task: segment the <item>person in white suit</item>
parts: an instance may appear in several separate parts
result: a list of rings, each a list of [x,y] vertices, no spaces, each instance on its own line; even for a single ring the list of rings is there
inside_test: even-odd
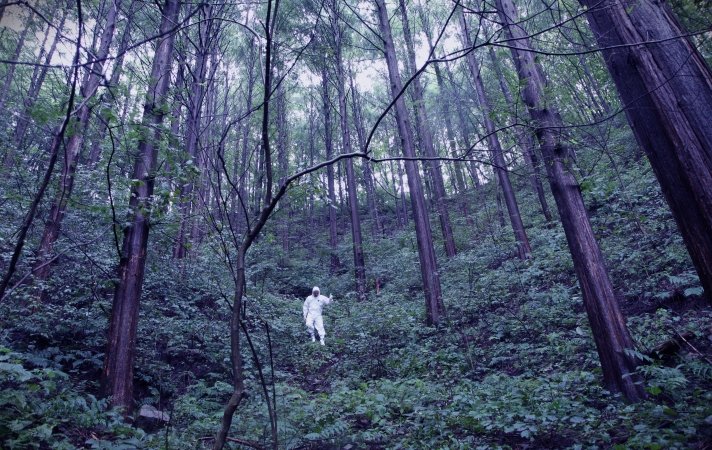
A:
[[[303,305],[303,317],[306,323],[307,328],[312,341],[315,342],[314,330],[316,329],[319,334],[321,345],[325,345],[324,339],[325,333],[323,324],[322,311],[324,305],[330,304],[333,300],[333,295],[328,297],[321,295],[319,288],[315,286],[312,291],[312,295],[307,297]]]

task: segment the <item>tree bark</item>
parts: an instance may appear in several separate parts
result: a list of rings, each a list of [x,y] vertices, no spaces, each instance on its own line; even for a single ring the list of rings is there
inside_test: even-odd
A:
[[[627,118],[638,142],[647,155],[696,269],[708,300],[712,304],[712,73],[704,58],[697,49],[666,2],[653,2],[649,0],[615,2],[608,0],[601,2],[581,0],[581,4],[588,7],[587,17],[622,101]]]
[[[477,96],[482,109],[483,119],[488,136],[488,140],[494,166],[493,168],[496,175],[504,197],[518,250],[519,258],[525,260],[530,257],[532,252],[520,213],[514,192],[509,177],[501,146],[492,117],[492,109],[483,82],[479,65],[476,60],[474,52],[469,52],[466,56],[467,62],[474,81]],[[464,14],[460,14],[460,23],[465,47],[472,47],[471,41]]]
[[[422,189],[422,183],[416,162],[409,159],[404,160],[407,176],[414,219],[418,251],[426,304],[426,320],[428,325],[439,325],[444,317],[444,309],[437,263],[428,216]],[[394,98],[402,92],[402,85],[385,0],[375,0],[379,22],[379,26],[389,75],[391,92]],[[416,153],[406,107],[402,96],[397,99],[395,105],[396,117],[404,158],[416,158]]]
[[[637,376],[633,375],[637,361],[625,351],[634,347],[614,293],[603,258],[585,208],[578,183],[572,174],[568,162],[569,152],[567,147],[563,144],[557,131],[560,125],[556,112],[545,101],[546,80],[536,60],[526,33],[518,23],[518,13],[512,0],[496,0],[497,11],[511,46],[511,51],[522,87],[522,97],[528,108],[539,140],[552,192],[556,202],[571,254],[596,345],[606,386],[613,392],[620,392],[629,400],[635,402],[646,398],[646,393]]]
[[[448,258],[456,255],[457,251],[455,244],[447,206],[445,202],[446,192],[439,160],[430,160],[428,165],[432,182],[432,197],[436,206],[443,236],[445,251]],[[433,143],[432,136],[425,111],[424,92],[418,76],[412,82],[415,105],[415,118],[416,126],[419,132],[425,155],[429,158],[437,158]],[[406,66],[412,77],[417,71],[415,56],[415,51],[406,8],[405,0],[399,0],[403,30],[403,34],[407,51]]]
[[[133,175],[134,182],[129,207],[128,225],[125,229],[117,285],[115,291],[108,335],[107,349],[103,367],[101,383],[103,396],[110,397],[110,406],[124,407],[124,414],[129,414],[133,408],[133,374],[140,300],[145,271],[151,207],[150,199],[153,193],[157,166],[158,147],[165,110],[165,102],[170,80],[175,33],[170,32],[178,22],[180,0],[166,0],[163,7],[158,40],[154,56],[142,122],[142,137],[139,143]]]

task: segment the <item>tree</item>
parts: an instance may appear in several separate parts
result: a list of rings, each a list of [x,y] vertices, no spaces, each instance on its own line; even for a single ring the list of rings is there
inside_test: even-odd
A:
[[[469,52],[466,57],[475,86],[478,99],[481,107],[488,138],[495,173],[504,196],[520,259],[525,260],[531,256],[531,248],[529,242],[519,210],[513,188],[510,181],[505,160],[494,122],[492,118],[492,108],[484,86],[479,65],[476,60],[474,52]],[[460,17],[460,23],[465,47],[472,47],[471,40],[464,13]]]
[[[518,12],[512,0],[496,0],[496,9],[508,40],[522,88],[521,95],[529,110],[540,145],[549,181],[572,257],[597,349],[605,383],[609,390],[621,393],[631,401],[637,401],[645,398],[647,394],[634,375],[637,360],[626,352],[634,348],[605,266],[604,260],[587,214],[578,183],[571,172],[568,148],[557,131],[561,128],[556,112],[546,101],[546,80],[540,66],[536,61],[527,34],[518,22]]]
[[[708,300],[712,301],[712,73],[707,63],[667,3],[644,0],[640,2],[626,1],[622,2],[581,0],[581,4],[588,8],[586,15],[623,104],[625,113],[638,143],[647,155],[696,269]]]
[[[94,60],[84,79],[80,92],[83,101],[76,116],[74,131],[66,145],[64,163],[62,167],[59,190],[51,208],[37,253],[38,257],[33,270],[33,274],[36,280],[45,281],[49,275],[50,269],[48,262],[52,255],[54,245],[58,238],[60,233],[62,221],[72,195],[81,146],[84,140],[84,130],[89,122],[93,106],[89,102],[95,95],[101,81],[104,63],[109,53],[119,12],[120,0],[112,1],[108,12],[98,51]],[[45,291],[41,291],[40,297],[44,296]]]
[[[118,281],[115,289],[101,382],[103,395],[111,398],[110,405],[124,408],[125,415],[133,410],[133,374],[140,301],[144,278],[151,210],[157,166],[158,146],[161,135],[161,125],[168,109],[165,104],[171,77],[175,31],[181,4],[180,0],[166,0],[163,6],[158,38],[151,71],[151,76],[143,109],[142,129],[132,177],[133,181],[126,227],[123,232],[124,236],[118,274]]]
[[[430,173],[433,184],[433,199],[437,209],[443,236],[445,250],[448,257],[453,257],[457,252],[454,241],[447,205],[445,204],[446,194],[441,168],[439,162],[435,160],[436,154],[430,129],[425,111],[424,91],[417,73],[415,54],[415,48],[410,27],[405,1],[399,0],[400,15],[403,26],[403,35],[407,49],[406,64],[410,76],[414,77],[412,82],[415,105],[415,122],[426,157],[434,159],[429,161]]]
[[[387,65],[390,83],[390,90],[393,97],[397,97],[395,104],[396,120],[401,143],[410,196],[417,241],[420,264],[426,303],[426,315],[428,325],[438,325],[444,317],[444,310],[436,257],[433,246],[433,241],[423,193],[420,175],[415,161],[416,155],[413,137],[404,100],[400,95],[403,89],[390,26],[388,13],[384,0],[374,0],[376,4],[380,31],[380,37]]]
[[[340,268],[340,263],[337,252],[338,240],[338,235],[336,209],[336,200],[334,178],[334,168],[330,164],[327,168],[328,219],[331,253],[330,261],[332,274]],[[326,61],[323,61],[322,72],[322,94],[324,125],[324,142],[326,153],[326,159],[331,159],[334,153],[332,139],[331,112],[331,102],[329,98],[329,88],[328,71],[326,65]]]
[[[366,284],[364,254],[363,250],[359,209],[355,175],[352,160],[348,158],[345,162],[348,197],[354,260],[354,271],[358,301],[366,301]],[[348,113],[343,62],[343,49],[344,31],[337,18],[338,12],[335,0],[331,0],[329,6],[331,10],[331,28],[333,34],[337,76],[336,85],[337,86],[343,153],[348,154],[352,153],[351,140],[349,129]]]
[[[188,101],[188,119],[186,123],[186,145],[185,152],[191,163],[200,168],[204,159],[200,153],[199,142],[202,132],[201,124],[206,93],[209,59],[217,40],[216,22],[213,16],[213,4],[207,4],[198,15],[196,39],[187,39],[188,43],[195,49],[195,64],[191,71],[192,79]],[[176,248],[174,250],[174,258],[179,259],[185,258],[187,251],[186,247],[190,233],[189,232],[190,212],[196,210],[197,197],[194,192],[195,184],[192,180],[181,191],[181,198],[182,220],[178,232]]]

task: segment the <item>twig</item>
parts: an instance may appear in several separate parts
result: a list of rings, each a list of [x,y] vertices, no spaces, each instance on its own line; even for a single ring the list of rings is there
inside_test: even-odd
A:
[[[692,350],[696,353],[709,364],[712,365],[712,361],[709,359],[695,347],[681,334],[680,334],[674,326],[673,328],[678,335],[688,346],[692,348]]]

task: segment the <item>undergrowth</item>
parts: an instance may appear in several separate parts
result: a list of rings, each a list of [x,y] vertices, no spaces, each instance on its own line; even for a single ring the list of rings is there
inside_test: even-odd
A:
[[[545,222],[523,176],[519,199],[533,250],[531,261],[519,262],[509,228],[498,227],[495,194],[485,186],[483,207],[465,217],[458,208],[462,200],[475,204],[479,197],[473,192],[451,204],[459,252],[453,259],[438,254],[447,320],[438,328],[424,327],[424,310],[413,234],[409,229],[365,240],[370,299],[360,304],[353,290],[349,237],[344,236],[338,251],[345,268],[337,274],[328,274],[330,256],[323,229],[314,232],[285,254],[270,238],[271,228],[248,256],[247,328],[277,408],[279,448],[343,449],[598,448],[708,448],[712,442],[712,368],[710,361],[712,312],[647,164],[621,156],[628,162],[621,181],[606,169],[581,180],[585,198],[639,357],[646,362],[638,368],[650,398],[634,405],[605,389],[598,358],[561,226]],[[169,424],[150,433],[124,423],[120,410],[107,410],[107,400],[99,398],[99,385],[112,292],[111,272],[116,262],[111,245],[98,243],[83,250],[92,262],[84,265],[82,253],[68,253],[57,265],[47,285],[49,300],[38,305],[30,287],[19,287],[0,309],[0,445],[3,449],[60,448],[208,448],[232,389],[228,348],[232,282],[225,266],[217,263],[211,239],[180,266],[169,255],[171,231],[157,226],[151,246],[143,294],[135,375],[136,407],[151,405],[171,416]],[[255,361],[247,346],[243,346],[247,394],[234,418],[230,435],[261,448],[271,446],[268,412]],[[301,302],[315,283],[337,300],[325,310],[326,347],[310,343],[301,318]],[[647,357],[653,347],[687,330],[697,335],[674,356],[660,360]],[[86,227],[88,218],[68,215],[67,232]],[[269,325],[273,356],[270,360],[264,323]]]

